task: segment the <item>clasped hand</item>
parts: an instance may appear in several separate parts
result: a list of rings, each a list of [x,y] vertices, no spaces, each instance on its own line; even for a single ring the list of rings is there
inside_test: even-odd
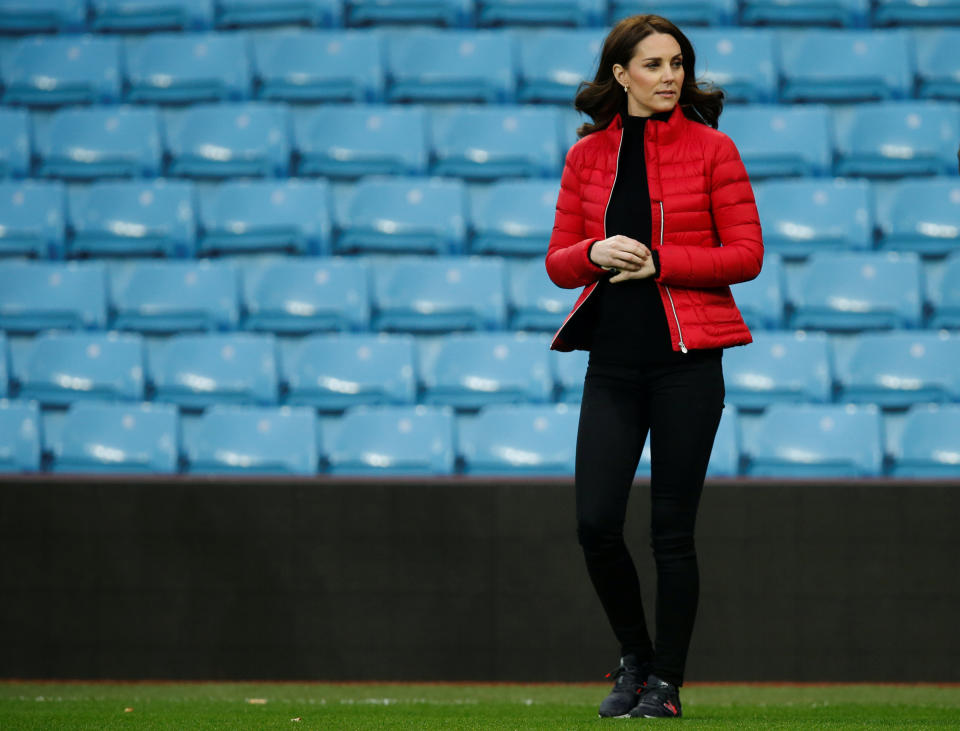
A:
[[[609,281],[615,283],[631,279],[644,279],[655,275],[656,271],[650,249],[642,243],[626,236],[616,235],[594,243],[590,251],[590,258],[596,265],[616,272],[615,276],[611,277]]]

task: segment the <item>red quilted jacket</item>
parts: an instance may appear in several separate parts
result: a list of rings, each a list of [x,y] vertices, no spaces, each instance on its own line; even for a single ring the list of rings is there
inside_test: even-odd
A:
[[[667,316],[673,349],[687,352],[688,348],[712,348],[750,343],[752,339],[731,294],[729,285],[755,278],[761,270],[763,254],[761,230],[752,188],[736,147],[726,134],[687,119],[678,104],[667,121],[650,119],[645,126],[645,155],[652,214],[653,242],[643,242],[659,254],[660,274],[656,279]],[[553,338],[551,350],[589,349],[594,309],[590,297],[600,279],[610,274],[587,259],[591,243],[607,238],[604,219],[615,179],[623,124],[618,113],[607,127],[578,140],[567,153],[545,267],[553,282],[563,288],[585,287],[573,308]]]

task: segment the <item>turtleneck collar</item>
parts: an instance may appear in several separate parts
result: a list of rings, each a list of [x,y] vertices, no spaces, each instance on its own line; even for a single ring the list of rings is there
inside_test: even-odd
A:
[[[665,112],[656,113],[648,116],[629,115],[624,109],[623,114],[623,126],[626,131],[639,130],[643,129],[647,121],[651,119],[664,122],[668,121],[672,114],[672,110]]]

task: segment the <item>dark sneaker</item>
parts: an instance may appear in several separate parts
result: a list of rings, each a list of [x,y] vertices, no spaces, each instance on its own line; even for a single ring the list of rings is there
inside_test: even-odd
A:
[[[639,694],[639,702],[628,715],[633,718],[678,718],[682,716],[682,710],[677,686],[661,679],[655,675],[651,674]]]
[[[626,717],[636,705],[640,699],[639,692],[642,688],[651,669],[650,663],[640,663],[634,655],[630,654],[621,658],[620,665],[616,671],[607,674],[608,678],[615,678],[614,686],[610,693],[601,703],[599,709],[599,717]]]

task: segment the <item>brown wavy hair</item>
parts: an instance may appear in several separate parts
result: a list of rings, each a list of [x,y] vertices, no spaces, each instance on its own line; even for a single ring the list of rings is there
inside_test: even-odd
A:
[[[650,14],[641,14],[624,18],[613,27],[604,41],[598,68],[593,81],[580,81],[574,101],[575,109],[591,117],[594,123],[585,123],[576,130],[579,138],[606,127],[617,113],[625,109],[625,92],[613,75],[613,66],[618,63],[627,68],[639,42],[654,33],[669,34],[675,38],[681,49],[685,76],[678,102],[687,117],[716,128],[723,108],[724,91],[712,85],[697,82],[695,72],[695,52],[689,40],[676,25],[661,16]]]

